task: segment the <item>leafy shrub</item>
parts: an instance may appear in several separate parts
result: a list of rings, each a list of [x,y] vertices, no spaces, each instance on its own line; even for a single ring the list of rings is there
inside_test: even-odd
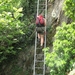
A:
[[[63,8],[65,11],[65,15],[66,15],[72,19],[74,22],[75,18],[75,0],[65,0],[64,3],[64,7]]]
[[[11,56],[12,58],[12,55],[16,55],[16,53],[18,49],[16,49],[14,48],[14,44],[19,42],[19,38],[21,37],[18,37],[24,34],[21,27],[22,27],[23,23],[21,23],[21,20],[20,22],[19,17],[20,17],[24,14],[20,13],[22,12],[22,8],[17,6],[18,5],[13,5],[17,3],[16,2],[14,3],[13,4],[14,0],[13,1],[11,0],[6,0],[2,1],[2,0],[0,2],[1,3],[0,8],[0,62],[1,64],[4,60],[9,59],[7,58]]]
[[[50,68],[50,75],[66,75],[66,73],[72,69],[73,69],[75,57],[75,22],[67,25],[65,24],[67,23],[63,23],[62,26],[63,27],[57,27],[57,31],[55,35],[55,40],[53,44],[53,50],[50,54],[49,50],[48,52],[49,48],[47,49],[45,49],[46,59],[46,63]]]

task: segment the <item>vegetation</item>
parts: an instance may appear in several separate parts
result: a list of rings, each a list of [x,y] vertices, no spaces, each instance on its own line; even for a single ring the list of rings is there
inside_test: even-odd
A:
[[[19,65],[15,65],[17,64],[17,60],[16,57],[17,57],[19,52],[22,51],[27,50],[27,46],[29,47],[32,43],[34,39],[33,40],[34,36],[33,34],[35,25],[34,24],[34,18],[36,14],[36,6],[35,2],[38,0],[0,0],[0,75],[5,75],[6,72],[5,71],[6,68],[10,68],[9,69],[7,72],[8,75],[29,75],[29,70],[23,72],[23,68],[18,66]],[[46,62],[47,64],[50,68],[50,75],[66,75],[66,72],[71,71],[69,70],[73,69],[74,65],[75,55],[75,22],[74,22],[70,24],[63,23],[62,26],[57,28],[57,31],[55,36],[55,40],[53,44],[53,52],[49,53],[49,48],[46,48],[45,50],[46,58]],[[64,4],[65,4],[64,8],[65,14],[69,17],[74,21],[75,17],[75,11],[74,13],[75,9],[74,10],[75,6],[75,0],[65,0]],[[55,0],[51,0],[52,3]],[[11,68],[11,72],[10,70]]]
[[[50,54],[49,49],[49,48],[44,49],[46,56],[46,63],[48,66],[49,68],[50,66],[50,75],[67,75],[68,72],[74,68],[75,68],[75,61],[74,63],[75,57],[75,22],[73,22],[75,18],[75,14],[74,9],[75,11],[74,7],[75,9],[75,1],[73,0],[65,0],[64,5],[65,3],[64,10],[66,15],[73,20],[71,23],[71,24],[62,23],[62,26],[60,26],[56,28],[56,32],[55,37],[54,35],[55,41],[53,43],[53,50]]]
[[[66,15],[72,19],[74,22],[75,18],[75,0],[65,0],[64,3],[64,7],[63,8],[65,11],[65,15]]]
[[[0,2],[0,62],[1,64],[4,60],[9,58],[11,54],[12,55],[15,55],[18,49],[19,51],[20,48],[15,49],[14,47],[15,43],[18,43],[19,41],[20,36],[24,34],[22,29],[22,25],[23,25],[19,19],[19,17],[23,16],[21,15],[23,14],[19,12],[22,12],[22,8],[17,6],[16,5],[16,4],[18,1],[15,3],[14,4],[15,0],[11,1],[13,0],[6,0],[2,1],[2,0]]]
[[[33,8],[35,4],[34,5],[35,0],[24,0],[26,1],[22,0],[0,0],[0,75],[5,75],[4,72],[4,71],[7,66],[9,62],[10,65],[10,62],[14,62],[15,59],[16,61],[16,56],[17,58],[19,52],[25,50],[29,44],[30,47],[30,45],[33,40],[32,38],[34,38],[34,36],[31,36],[34,31],[34,23],[31,22],[34,22],[34,17],[32,13],[34,10],[34,8]],[[16,65],[15,64],[15,67],[12,68],[15,69]],[[12,71],[11,73],[11,75],[13,75]],[[16,72],[14,72],[15,74],[14,75],[18,72],[15,73]],[[2,66],[6,65],[5,66],[5,67]],[[13,70],[11,70],[13,71],[15,70]],[[10,75],[9,73],[8,75]]]
[[[64,22],[62,25],[62,27],[57,27],[57,31],[55,36],[55,40],[53,44],[53,52],[49,53],[49,50],[48,52],[49,48],[47,51],[46,49],[46,62],[47,64],[50,68],[50,75],[66,75],[66,73],[70,71],[72,68],[73,70],[74,65],[75,55],[75,45],[74,47],[75,43],[75,37],[74,39],[75,35],[75,24],[74,23],[66,25]]]

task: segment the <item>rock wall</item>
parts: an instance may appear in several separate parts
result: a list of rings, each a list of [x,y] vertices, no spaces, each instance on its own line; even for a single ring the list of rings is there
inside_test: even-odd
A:
[[[67,22],[67,18],[64,14],[64,11],[62,10],[64,5],[64,0],[53,0],[53,1],[48,3],[48,25],[53,25],[55,23],[60,21],[61,22],[57,24],[61,24],[63,21]],[[52,0],[50,0],[50,1],[51,1]]]
[[[49,0],[48,4],[48,8],[47,21],[47,44],[48,46],[52,45],[52,44],[54,40],[54,36],[56,32],[56,28],[57,26],[61,26],[62,24],[62,22],[66,22],[66,23],[70,22],[69,18],[66,16],[64,14],[63,8],[64,4],[64,0]]]

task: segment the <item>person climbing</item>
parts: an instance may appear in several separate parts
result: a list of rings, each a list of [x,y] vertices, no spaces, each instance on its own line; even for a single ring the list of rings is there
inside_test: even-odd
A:
[[[46,20],[43,16],[44,15],[38,15],[36,18],[36,28],[38,39],[39,42],[40,40],[40,45],[43,49],[44,43],[44,38],[45,32]]]

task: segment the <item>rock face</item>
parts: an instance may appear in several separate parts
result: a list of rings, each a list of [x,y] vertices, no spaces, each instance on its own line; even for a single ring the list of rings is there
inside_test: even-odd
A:
[[[67,22],[67,18],[68,17],[64,16],[64,11],[62,10],[64,5],[63,2],[64,4],[64,0],[53,0],[53,1],[48,3],[48,25],[52,25],[57,22],[59,23],[57,24],[60,24],[65,21],[66,22]],[[50,1],[51,1],[52,0],[50,0]]]
[[[67,75],[75,75],[75,69],[74,69]]]
[[[68,20],[68,19],[64,14],[63,8],[64,4],[64,0],[50,0],[48,3],[48,8],[47,21],[47,26],[48,30],[47,35],[47,41],[48,45],[52,44],[52,43],[54,40],[54,36],[56,32],[56,28],[57,26],[61,26],[62,24],[62,22],[66,22],[67,24]],[[51,42],[48,42],[49,41]]]

